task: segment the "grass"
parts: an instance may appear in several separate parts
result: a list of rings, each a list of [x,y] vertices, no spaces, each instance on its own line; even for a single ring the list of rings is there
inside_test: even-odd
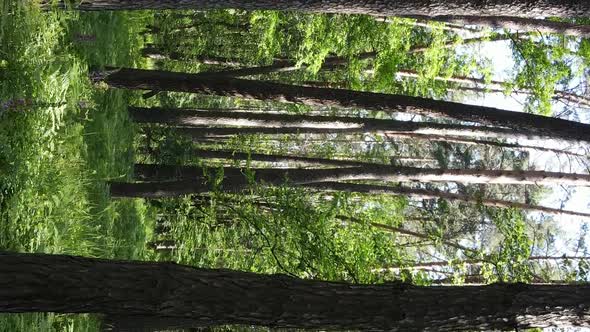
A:
[[[134,96],[128,93],[94,88],[88,77],[88,68],[107,65],[141,66],[137,52],[141,45],[137,32],[151,18],[146,14],[115,14],[111,13],[87,14],[72,12],[40,12],[33,5],[9,0],[2,0],[0,17],[0,250],[73,254],[91,257],[143,259],[145,241],[149,229],[150,211],[142,200],[110,201],[105,180],[128,177],[133,161],[133,127],[126,113],[126,105]],[[0,331],[97,331],[99,324],[98,319],[85,315],[27,314],[0,315]]]

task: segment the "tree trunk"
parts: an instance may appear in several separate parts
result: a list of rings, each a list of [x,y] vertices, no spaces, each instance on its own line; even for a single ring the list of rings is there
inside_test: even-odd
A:
[[[365,162],[350,160],[341,160],[299,156],[291,155],[273,155],[257,153],[248,153],[225,150],[216,150],[193,149],[192,152],[202,159],[207,158],[215,158],[237,160],[248,160],[264,162],[279,163],[297,163],[323,165],[346,167],[363,166],[369,164]]]
[[[220,139],[225,139],[229,136],[254,134],[271,135],[304,134],[341,134],[362,133],[366,132],[362,128],[352,129],[309,128],[301,128],[293,127],[289,128],[271,127],[186,127],[173,127],[173,131],[179,134],[192,138],[193,142],[201,141],[205,138]]]
[[[308,0],[302,1],[288,0],[274,1],[266,0],[254,1],[232,0],[100,0],[94,0],[73,4],[73,8],[79,10],[120,10],[165,9],[197,9],[201,10],[233,8],[247,10],[267,10],[298,11],[316,13],[364,14],[376,16],[409,16],[414,15],[431,16],[454,15],[480,16],[551,17],[585,17],[590,16],[590,3],[584,0],[497,0],[493,1],[475,0],[451,0],[434,2],[421,0],[404,1],[390,0],[379,0],[367,2],[360,2],[356,0]],[[48,1],[47,6],[52,4]]]
[[[506,91],[507,82],[497,81],[493,80],[489,81],[472,77],[460,76],[442,77],[434,77],[434,80],[453,83],[472,85],[476,87],[461,87],[449,88],[450,90],[455,89],[478,92],[481,93],[490,92],[501,93],[505,93]],[[561,100],[578,104],[583,106],[590,107],[590,99],[567,91],[555,90],[552,99],[557,100]],[[419,74],[417,72],[409,70],[401,70],[396,73],[396,76],[406,78],[419,78]],[[528,95],[532,94],[532,91],[528,89],[514,89],[508,91],[517,94],[523,94]]]
[[[387,17],[375,17],[375,21],[391,24],[398,24],[407,25],[424,28],[424,29],[431,30],[435,27],[432,23],[429,18],[419,17],[401,17],[404,18],[409,18],[412,20],[401,20],[395,21]],[[437,25],[436,29],[440,29],[453,32],[457,34],[469,33],[470,34],[481,33],[483,29],[479,28],[467,27],[463,25],[453,23],[445,22],[443,25]]]
[[[320,105],[353,108],[362,108],[375,111],[398,112],[409,112],[425,116],[444,117],[459,120],[506,127],[521,131],[525,131],[542,136],[550,136],[556,138],[590,141],[590,125],[571,121],[525,113],[513,112],[488,107],[478,106],[406,96],[336,89],[317,88],[256,81],[226,78],[200,77],[196,74],[192,74],[134,69],[117,69],[104,73],[102,79],[111,86],[120,88],[201,93],[269,101],[292,102],[310,105]]]
[[[230,58],[220,57],[201,55],[192,55],[184,54],[179,52],[169,51],[152,45],[144,47],[141,51],[142,55],[147,58],[157,59],[161,60],[165,59],[174,60],[191,60],[199,62],[203,64],[210,65],[224,66],[231,67],[240,67],[245,65],[239,58]]]
[[[562,91],[556,90],[551,98],[551,99],[555,101],[559,101],[565,103],[566,105],[572,103],[577,106],[590,107],[590,101],[585,97]],[[475,87],[458,86],[454,87],[448,87],[446,91],[463,91],[472,92],[476,94],[484,95],[488,93],[494,93],[505,94],[507,90],[498,88],[484,87]],[[509,92],[516,95],[520,94],[525,95],[531,95],[534,93],[532,91],[525,89],[516,89]]]
[[[346,180],[376,180],[396,182],[418,181],[423,182],[448,182],[494,184],[536,184],[541,185],[545,184],[590,186],[590,175],[586,174],[565,173],[538,171],[458,169],[441,169],[421,168],[374,164],[368,164],[362,167],[335,168],[325,169],[253,169],[255,180],[271,184],[280,184],[286,179],[295,184],[303,184],[319,182]],[[188,167],[156,165],[163,172],[175,172],[181,178],[187,179],[203,174],[200,167]],[[247,172],[236,168],[223,168],[224,173],[227,177],[238,176],[243,172]]]
[[[529,138],[526,134],[524,136],[509,129],[488,127],[426,122],[415,122],[380,119],[347,117],[295,115],[260,112],[250,112],[211,110],[181,109],[171,108],[151,108],[129,107],[129,112],[134,121],[140,123],[156,123],[177,126],[238,126],[248,128],[252,126],[260,128],[277,128],[276,133],[319,133],[313,129],[319,129],[328,133],[346,132],[351,133],[403,133],[407,132],[418,133],[432,133],[440,136],[451,135],[463,135],[480,137]],[[241,128],[235,128],[233,132],[228,128],[227,132],[233,134],[244,133]],[[210,135],[212,127],[195,132]],[[256,133],[272,133],[276,132],[271,130],[266,132],[254,131]],[[224,133],[221,127],[218,134]],[[307,127],[313,131],[306,131]],[[288,128],[294,128],[290,132]]]
[[[440,199],[477,204],[478,203],[488,207],[505,208],[512,208],[558,215],[569,215],[590,218],[590,213],[585,213],[542,206],[509,201],[497,199],[481,198],[470,195],[452,193],[435,190],[431,190],[414,188],[387,186],[372,185],[353,183],[325,182],[307,184],[304,186],[318,189],[351,192],[375,194],[403,195],[420,199]]]
[[[354,129],[362,126],[372,128],[388,128],[387,121],[366,118],[315,116],[272,113],[266,111],[256,112],[248,112],[241,109],[191,109],[169,108],[146,108],[129,106],[128,111],[132,119],[138,123],[165,124],[177,126],[228,126],[251,127],[296,128]],[[393,124],[400,123],[394,120]]]
[[[432,141],[472,145],[480,145],[521,150],[529,150],[544,151],[559,154],[565,154],[580,157],[586,157],[586,154],[564,150],[565,149],[556,149],[531,145],[524,145],[512,143],[475,139],[464,137],[442,136],[429,134],[409,133],[388,133],[384,135],[389,138],[396,137],[424,140],[434,142]]]
[[[276,60],[272,64],[263,66],[258,66],[241,68],[237,69],[230,69],[219,71],[210,71],[197,73],[200,77],[213,76],[243,77],[250,76],[264,75],[266,74],[295,71],[306,67],[304,66],[297,66],[296,62],[289,60]]]
[[[419,262],[410,262],[406,264],[402,264],[383,268],[373,271],[377,272],[382,271],[382,272],[389,271],[404,269],[412,269],[417,270],[425,268],[442,267],[449,267],[455,265],[480,265],[487,262],[490,262],[489,259],[484,258],[480,259],[467,259],[455,261],[441,261]],[[561,256],[531,256],[526,260],[531,261],[553,261],[576,260],[589,260],[590,258],[589,256],[568,256],[565,255]]]
[[[498,29],[506,29],[520,31],[535,31],[540,33],[559,34],[581,37],[586,37],[590,36],[590,25],[565,22],[560,22],[530,18],[501,16],[462,16],[453,15],[449,16],[423,17],[425,19],[448,23],[463,25],[472,25],[487,26]]]
[[[352,180],[375,180],[393,182],[407,182],[411,181],[426,182],[447,182],[470,183],[499,184],[550,184],[590,186],[590,175],[534,171],[475,170],[471,169],[437,169],[393,166],[373,164],[369,166],[344,168],[314,169],[251,169],[251,180],[242,175],[249,171],[230,167],[223,168],[224,179],[221,184],[222,190],[231,191],[241,191],[248,185],[248,179],[264,185],[279,185],[286,182],[296,185],[303,185],[320,182],[332,182]],[[111,182],[111,196],[116,197],[141,197],[148,198],[175,197],[191,194],[209,192],[211,187],[207,182],[207,171],[199,167],[135,164],[135,176],[145,181],[170,181],[168,182],[125,183]],[[215,179],[215,175],[211,175],[211,179]]]
[[[136,183],[110,182],[110,194],[112,198],[129,198],[133,197],[140,198],[155,198],[178,197],[198,193],[211,192],[211,187],[202,181],[194,180],[190,181],[153,182]]]
[[[456,287],[422,287],[399,283],[376,285],[357,285],[298,279],[282,275],[266,275],[226,270],[199,269],[167,263],[116,261],[58,255],[2,253],[0,257],[0,312],[20,313],[25,312],[95,313],[116,316],[137,316],[188,319],[208,325],[241,324],[275,327],[331,330],[410,331],[502,330],[551,326],[589,326],[590,285],[549,285],[497,284],[486,286]]]

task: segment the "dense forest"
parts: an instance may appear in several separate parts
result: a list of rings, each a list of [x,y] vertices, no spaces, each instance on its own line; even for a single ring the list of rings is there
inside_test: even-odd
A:
[[[0,332],[143,332],[351,330],[372,331],[540,331],[553,328],[590,328],[590,233],[590,3],[586,0],[395,1],[311,0],[288,1],[192,0],[93,0],[85,1],[3,0],[0,9]]]

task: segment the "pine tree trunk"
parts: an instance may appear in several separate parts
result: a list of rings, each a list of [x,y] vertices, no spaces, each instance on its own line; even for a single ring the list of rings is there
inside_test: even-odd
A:
[[[288,183],[295,185],[303,185],[321,182],[331,182],[361,180],[373,180],[393,182],[447,182],[497,184],[550,184],[590,186],[590,175],[534,171],[475,170],[471,169],[438,169],[407,167],[374,164],[369,166],[320,169],[251,169],[252,180],[265,185],[278,185]],[[215,175],[209,171],[209,176],[204,175],[206,171],[199,167],[135,164],[135,177],[145,181],[161,181],[159,182],[129,183],[111,182],[111,193],[113,197],[139,197],[150,198],[175,197],[191,194],[209,192],[212,188],[207,182],[208,178],[215,179]],[[236,168],[225,167],[223,171],[224,178],[219,189],[227,191],[240,191],[246,187],[249,179],[244,176],[249,171]],[[218,172],[218,168],[212,170]]]
[[[579,106],[590,107],[590,100],[585,97],[562,91],[556,90],[551,98],[551,99],[555,101],[560,101],[566,104],[573,104]],[[467,91],[483,95],[490,93],[495,93],[504,94],[508,91],[504,89],[485,87],[475,87],[457,86],[447,88],[447,91]],[[514,89],[509,93],[516,95],[531,95],[534,93],[530,90],[524,89]]]
[[[472,91],[478,93],[485,93],[489,92],[500,93],[504,93],[508,92],[518,94],[529,95],[533,93],[530,89],[517,89],[507,90],[508,83],[501,81],[487,81],[483,79],[461,76],[441,77],[439,76],[434,78],[434,80],[445,82],[472,85],[467,87],[463,86],[453,87],[449,87],[449,90],[456,90]],[[557,101],[561,101],[573,103],[590,108],[590,99],[570,92],[559,90],[555,90],[552,99]],[[409,70],[401,70],[396,73],[396,76],[406,78],[419,78],[419,74],[417,72]]]
[[[237,160],[249,160],[262,162],[281,163],[296,163],[320,165],[325,165],[347,167],[363,166],[368,163],[351,160],[342,160],[299,156],[291,155],[273,155],[257,153],[247,153],[224,150],[193,149],[192,153],[196,155],[201,159],[214,158]]]
[[[539,146],[510,143],[477,139],[473,139],[465,137],[442,136],[438,135],[413,133],[387,133],[385,136],[389,138],[396,137],[423,140],[433,142],[443,142],[470,145],[480,145],[487,146],[520,150],[529,150],[544,151],[559,154],[565,154],[580,157],[586,157],[586,154],[582,153],[574,152],[563,149],[556,149]]]
[[[452,15],[450,16],[422,17],[425,19],[461,25],[473,25],[486,26],[498,29],[504,29],[520,31],[535,31],[540,33],[559,34],[581,37],[586,37],[590,36],[590,25],[584,24],[578,24],[566,22],[561,22],[537,19],[533,18],[513,17],[505,16],[462,16]]]
[[[375,17],[375,21],[391,24],[398,24],[414,26],[423,28],[429,30],[440,29],[453,32],[457,34],[461,34],[466,33],[474,34],[483,32],[481,28],[475,28],[448,22],[444,22],[444,24],[435,26],[430,21],[430,19],[426,17],[411,16],[407,17],[400,17],[403,18],[408,18],[412,20],[399,20],[395,21],[386,17]]]
[[[274,1],[266,0],[253,1],[235,0],[110,0],[93,0],[74,4],[73,8],[79,10],[119,10],[164,9],[224,9],[231,8],[247,10],[276,10],[321,13],[363,14],[378,16],[406,16],[415,15],[430,16],[453,15],[480,16],[555,17],[583,17],[590,16],[590,4],[584,0],[572,0],[568,1],[552,0],[497,0],[493,1],[479,0],[450,0],[437,2],[420,0],[405,1],[389,0],[379,0],[367,2],[360,2],[356,0],[307,0],[303,1],[287,0]]]
[[[200,93],[260,100],[301,103],[308,105],[320,105],[353,108],[362,108],[376,111],[399,112],[409,112],[425,116],[444,117],[465,121],[505,127],[549,137],[578,140],[590,141],[590,125],[571,121],[525,113],[513,112],[492,108],[406,96],[346,90],[306,87],[266,82],[226,78],[200,77],[196,74],[191,74],[133,69],[117,69],[106,73],[102,79],[111,86],[120,88]]]
[[[387,133],[391,134],[408,132],[415,133],[432,133],[440,136],[451,135],[464,135],[474,137],[519,138],[530,138],[526,134],[518,133],[508,129],[482,126],[474,126],[426,122],[414,122],[380,119],[328,116],[314,116],[281,114],[262,112],[241,112],[237,110],[228,111],[167,108],[151,108],[127,107],[130,115],[134,121],[139,123],[164,124],[181,127],[192,126],[198,127],[205,126],[239,126],[240,128],[224,130],[227,134],[252,133],[241,129],[246,129],[253,126],[257,128],[277,128],[277,131],[254,131],[254,133],[320,133],[324,132],[329,133],[345,132],[352,133]],[[220,129],[217,134],[221,135],[224,131],[222,128],[210,128],[194,131],[203,135],[210,135],[214,133],[214,129]],[[321,132],[313,131],[320,128]],[[307,132],[307,128],[313,130]],[[293,128],[298,130],[287,130]]]
[[[436,190],[402,187],[372,185],[353,183],[325,182],[320,182],[304,185],[308,187],[324,190],[377,194],[402,195],[420,199],[440,199],[477,204],[481,204],[484,206],[500,208],[515,208],[530,211],[540,212],[558,215],[567,215],[585,217],[590,217],[590,213],[586,213],[560,209],[536,205],[497,199],[482,198],[470,195],[451,193]]]
[[[321,169],[253,169],[255,180],[273,185],[280,184],[286,179],[295,184],[304,184],[320,182],[351,180],[377,180],[395,182],[417,181],[422,182],[448,182],[494,184],[536,184],[541,185],[545,184],[590,186],[590,175],[586,174],[564,173],[539,171],[456,169],[437,169],[393,166],[393,165],[368,164],[362,167],[356,167]],[[171,174],[176,174],[178,178],[188,179],[197,177],[203,173],[200,167],[191,167],[156,165],[160,172]],[[223,168],[224,175],[231,177],[236,177],[246,172],[236,168]]]
[[[226,139],[230,136],[255,134],[270,135],[304,134],[343,134],[362,133],[366,132],[363,128],[353,129],[341,129],[319,128],[301,128],[293,127],[289,128],[271,127],[196,127],[175,127],[171,129],[177,133],[192,138],[192,142],[198,142],[208,138],[221,140]]]
[[[198,193],[203,193],[211,191],[211,187],[202,181],[195,180],[191,181],[181,181],[159,182],[132,183],[116,182],[109,182],[110,194],[112,198],[130,198],[134,197],[139,198],[155,198],[178,197]]]
[[[181,52],[169,51],[152,45],[144,47],[141,51],[142,56],[149,58],[161,60],[177,60],[196,61],[207,65],[211,65],[233,67],[241,67],[245,64],[238,58],[230,58],[220,57],[201,55],[192,55],[180,53]]]
[[[374,271],[383,271],[381,272],[403,269],[418,269],[438,267],[450,267],[454,265],[460,266],[465,264],[468,265],[480,265],[487,262],[492,262],[486,258],[481,259],[467,259],[455,261],[441,261],[419,262],[409,262],[409,263],[392,266],[385,267]],[[531,261],[553,261],[576,260],[589,260],[590,257],[586,256],[568,256],[565,255],[561,256],[531,256],[526,260]]]
[[[113,316],[165,317],[194,320],[205,325],[240,324],[276,327],[333,330],[396,331],[435,331],[490,330],[554,326],[589,326],[590,285],[547,285],[497,284],[486,286],[448,287],[421,287],[400,283],[376,285],[355,285],[298,279],[282,275],[261,275],[237,271],[200,269],[166,263],[115,261],[57,255],[1,253],[0,258],[0,312],[20,313],[25,312],[98,313]]]

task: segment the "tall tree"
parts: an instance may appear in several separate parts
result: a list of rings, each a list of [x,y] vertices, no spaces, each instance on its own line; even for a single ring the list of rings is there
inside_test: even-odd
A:
[[[227,136],[254,134],[274,135],[295,134],[330,134],[363,133],[367,131],[362,128],[352,129],[312,128],[314,127],[288,127],[284,128],[280,127],[266,127],[256,126],[254,127],[172,127],[171,129],[178,134],[190,137],[196,142],[204,138],[209,138],[221,139],[229,137]]]
[[[357,166],[365,166],[367,163],[361,161],[337,159],[331,159],[312,157],[308,157],[293,155],[280,155],[256,153],[249,153],[226,150],[193,149],[190,151],[202,159],[211,158],[215,158],[235,160],[248,160],[265,162],[280,163],[303,164],[327,165],[344,167]]]
[[[484,79],[464,76],[455,76],[447,77],[435,76],[433,80],[451,83],[463,84],[467,84],[468,86],[449,87],[450,90],[458,89],[459,90],[469,90],[481,93],[489,92],[500,93],[506,93],[528,95],[534,93],[530,89],[516,88],[512,88],[510,83],[501,81],[494,80],[488,81]],[[552,99],[558,101],[577,104],[581,106],[590,107],[590,98],[567,91],[559,90],[555,90]],[[402,78],[418,78],[421,76],[416,71],[406,70],[399,70],[395,75]]]
[[[524,113],[506,111],[494,108],[456,103],[415,97],[348,90],[295,86],[276,83],[227,78],[201,77],[197,74],[193,74],[135,69],[114,69],[97,76],[112,86],[120,88],[201,93],[264,100],[300,103],[310,105],[323,105],[393,112],[409,112],[426,116],[439,116],[461,120],[522,130],[542,136],[574,140],[590,141],[590,125],[576,122]]]
[[[533,145],[527,145],[480,139],[474,139],[466,137],[440,136],[432,134],[408,133],[386,133],[385,137],[396,138],[394,137],[422,140],[452,143],[468,145],[479,145],[518,150],[529,150],[544,151],[559,154],[565,154],[585,158],[587,154],[580,152],[576,152],[564,149],[565,147],[561,149],[551,148]]]
[[[380,269],[384,271],[398,269],[418,269],[436,267],[450,267],[454,265],[461,265],[465,264],[470,265],[481,265],[485,263],[490,263],[494,262],[488,257],[475,259],[466,259],[454,261],[438,261],[416,262],[408,262]],[[569,256],[565,255],[559,256],[553,256],[545,255],[543,256],[531,256],[526,259],[530,262],[537,261],[549,261],[586,260],[590,259],[590,256]]]
[[[242,324],[289,328],[389,331],[424,331],[501,330],[551,326],[589,326],[590,285],[549,285],[497,284],[486,286],[448,287],[421,287],[400,283],[376,285],[358,285],[297,279],[283,275],[265,275],[227,270],[198,269],[169,263],[114,261],[59,255],[2,253],[0,259],[0,312],[15,312],[99,313],[114,316],[136,316],[190,319],[205,325]]]
[[[239,110],[222,110],[130,107],[128,109],[131,116],[137,123],[150,123],[165,124],[182,127],[195,126],[201,128],[194,134],[211,135],[217,133],[217,135],[228,135],[242,133],[291,133],[295,132],[306,133],[335,133],[339,132],[358,133],[385,133],[389,134],[404,133],[429,133],[441,136],[460,135],[479,137],[514,138],[527,138],[531,136],[526,133],[519,133],[509,129],[492,127],[428,122],[415,122],[384,119],[326,116],[293,115],[263,112],[243,112]],[[211,126],[240,126],[232,131],[230,128],[209,127]],[[247,130],[250,128],[276,128],[276,130]],[[192,132],[188,129],[182,129],[186,133]],[[208,127],[201,130],[202,125]]]
[[[103,0],[93,0],[78,3],[72,7],[79,10],[129,10],[152,9],[220,9],[233,8],[247,10],[276,10],[324,13],[363,14],[379,16],[401,16],[416,15],[431,16],[454,15],[487,16],[544,17],[550,16],[557,17],[581,17],[590,16],[590,4],[584,0],[572,0],[568,1],[556,0],[496,0],[492,1],[480,0],[463,0],[431,1],[415,0],[402,2],[395,0],[379,0],[367,2],[361,2],[354,0],[283,0],[277,1],[263,0],[255,1],[233,0]]]
[[[332,182],[350,180],[372,180],[398,182],[416,181],[425,182],[437,182],[444,181],[464,183],[513,184],[566,184],[586,186],[590,185],[590,175],[532,171],[479,170],[469,169],[437,169],[373,164],[361,167],[350,167],[319,169],[255,169],[223,168],[223,180],[216,185],[221,185],[223,190],[232,191],[239,191],[244,189],[250,181],[271,185],[278,185],[286,182],[297,185],[302,185],[320,182]],[[173,197],[190,194],[208,192],[212,190],[211,180],[218,176],[200,167],[135,164],[135,176],[139,179],[152,182],[134,183],[125,183],[115,182],[111,183],[111,196],[116,197],[144,197],[148,198]]]
[[[329,190],[351,192],[375,194],[382,194],[403,195],[420,199],[444,199],[450,201],[454,201],[472,203],[478,203],[484,206],[503,208],[513,208],[559,215],[569,215],[590,218],[590,213],[579,212],[523,203],[475,196],[466,194],[445,192],[444,191],[415,188],[373,185],[354,183],[326,182],[320,182],[316,183],[308,184],[304,186],[325,190]]]
[[[423,19],[427,19],[462,26],[471,26],[475,25],[486,26],[498,29],[506,29],[520,31],[536,31],[542,33],[560,34],[573,36],[584,37],[590,36],[590,25],[584,24],[579,24],[567,22],[545,20],[526,17],[494,16],[467,16],[451,15],[449,16],[423,17],[417,16],[414,18]]]

